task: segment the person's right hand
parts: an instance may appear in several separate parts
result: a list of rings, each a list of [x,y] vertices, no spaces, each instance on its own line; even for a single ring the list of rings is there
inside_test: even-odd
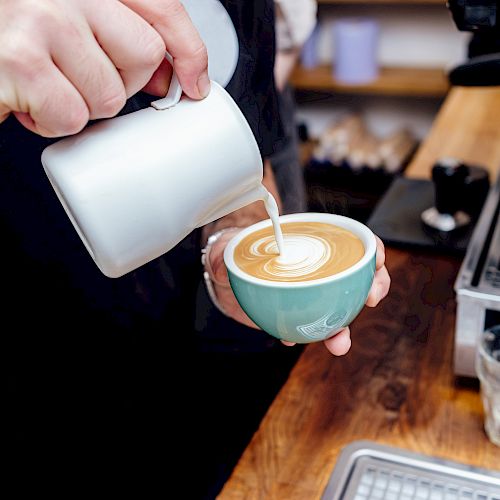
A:
[[[24,126],[35,133],[48,137],[69,135],[80,131],[90,119],[106,118],[116,115],[123,107],[127,98],[144,88],[149,92],[158,95],[166,92],[172,71],[164,58],[166,49],[173,56],[175,69],[184,92],[193,99],[201,99],[208,94],[210,86],[207,70],[208,62],[206,49],[199,35],[179,0],[0,0],[0,123],[13,113]]]

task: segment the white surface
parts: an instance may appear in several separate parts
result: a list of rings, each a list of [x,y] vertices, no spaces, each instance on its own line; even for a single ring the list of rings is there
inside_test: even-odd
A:
[[[250,127],[231,97],[214,82],[209,96],[202,101],[193,101],[185,97],[176,106],[165,111],[158,111],[151,107],[123,116],[103,121],[74,136],[62,140],[44,150],[41,158],[46,172],[57,194],[85,245],[103,273],[110,277],[118,277],[167,252],[194,229],[262,197],[261,186],[263,171],[261,156]]]
[[[175,71],[173,71],[169,87],[166,96],[163,98],[155,101],[150,104],[157,110],[165,110],[170,108],[176,105],[180,100],[182,96],[183,91]],[[173,58],[167,51],[166,58],[172,66],[173,64]]]
[[[209,77],[224,87],[228,84],[235,70],[239,56],[239,45],[237,35],[230,17],[221,3],[217,0],[181,0],[198,31],[207,48],[209,63]]]

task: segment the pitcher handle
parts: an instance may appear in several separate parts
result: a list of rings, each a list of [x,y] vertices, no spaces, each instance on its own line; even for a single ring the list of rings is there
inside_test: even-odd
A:
[[[166,58],[172,66],[172,75],[171,80],[168,91],[165,97],[161,99],[152,102],[151,106],[157,110],[165,110],[170,108],[176,105],[180,101],[182,94],[182,88],[179,81],[175,71],[174,72],[173,60],[172,56],[166,51]]]

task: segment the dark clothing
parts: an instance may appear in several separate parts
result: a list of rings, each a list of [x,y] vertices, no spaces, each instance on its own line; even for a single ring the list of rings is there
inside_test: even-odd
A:
[[[16,488],[34,482],[38,472],[52,488],[38,488],[39,493],[51,491],[67,474],[78,474],[66,498],[103,476],[116,487],[131,488],[132,481],[139,480],[144,499],[149,488],[165,494],[177,490],[186,492],[185,498],[210,498],[216,488],[208,475],[199,473],[204,461],[212,458],[211,469],[216,475],[217,466],[209,449],[207,422],[222,421],[228,412],[218,420],[216,411],[225,411],[218,403],[225,401],[223,381],[231,377],[231,389],[250,386],[253,375],[241,372],[254,362],[239,363],[240,371],[233,372],[234,362],[200,353],[194,326],[196,296],[201,274],[199,236],[197,230],[166,255],[119,279],[109,279],[100,273],[71,224],[48,181],[39,160],[42,150],[52,142],[24,130],[12,116],[0,126],[0,217],[3,298],[2,315],[7,345],[9,397],[7,405],[9,424],[6,431],[13,445],[7,454],[13,470],[21,479]],[[236,72],[227,87],[247,118],[265,157],[275,151],[281,135],[272,72],[274,53],[273,7],[272,1],[229,1],[224,2],[237,30],[240,44],[240,58]],[[143,93],[130,100],[124,113],[147,106],[151,98]],[[243,430],[243,443],[231,437],[233,447],[239,451],[254,428]],[[268,357],[282,349],[271,341]],[[173,457],[178,466],[168,470],[166,460]],[[192,484],[182,482],[182,471],[193,480]],[[119,478],[110,471],[117,466],[124,474]],[[241,415],[241,407],[234,407],[231,416]],[[224,463],[222,477],[226,477],[230,466]],[[265,393],[261,401],[269,402],[270,395]],[[273,388],[272,376],[264,383]],[[211,393],[216,400],[211,406]]]
[[[274,5],[272,1],[254,1],[229,0],[222,1],[232,19],[238,33],[239,47],[239,59],[235,73],[226,88],[238,104],[245,115],[256,137],[263,157],[268,157],[280,149],[283,132],[279,115],[279,106],[277,92],[275,91],[273,71],[275,51],[274,16]]]
[[[280,193],[283,210],[283,214],[298,213],[307,211],[306,189],[302,166],[300,163],[299,144],[295,118],[295,106],[294,93],[290,86],[286,86],[283,91],[279,93],[279,108],[284,130],[283,136],[280,149],[270,156],[270,160],[279,193]]]

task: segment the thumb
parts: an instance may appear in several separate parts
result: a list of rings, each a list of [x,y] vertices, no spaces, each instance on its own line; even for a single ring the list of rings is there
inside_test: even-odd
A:
[[[199,34],[182,4],[179,0],[165,0],[161,2],[145,2],[141,0],[122,0],[126,5],[137,13],[152,25],[155,30],[159,33],[174,61],[174,68],[184,92],[193,99],[201,99],[207,96],[210,90],[210,82],[208,76],[208,57],[207,50]]]

